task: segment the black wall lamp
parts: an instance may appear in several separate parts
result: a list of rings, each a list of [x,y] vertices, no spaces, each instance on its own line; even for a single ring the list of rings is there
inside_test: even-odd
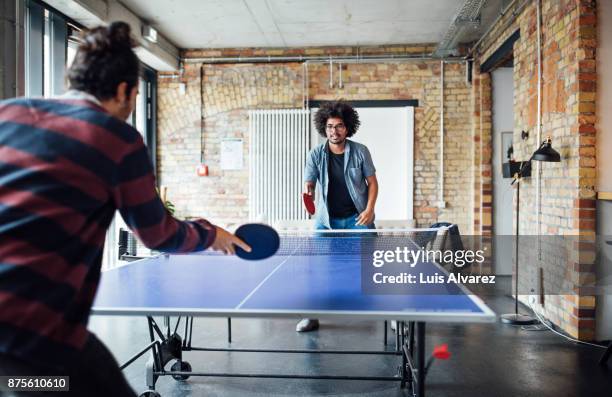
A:
[[[535,151],[527,162],[523,162],[518,172],[514,175],[514,179],[511,184],[517,183],[516,193],[517,201],[516,223],[515,244],[515,312],[507,314],[501,315],[501,322],[513,325],[525,325],[532,324],[536,322],[534,318],[528,315],[520,314],[518,310],[518,288],[519,280],[518,276],[519,266],[519,226],[520,204],[520,184],[521,178],[525,176],[525,169],[531,169],[531,160],[546,162],[560,162],[560,154],[552,148],[551,140],[550,136],[540,144],[542,145]]]
[[[550,136],[544,141],[543,141],[539,148],[534,152],[531,158],[533,160],[545,162],[560,162],[560,155],[557,151],[552,148],[552,141]]]

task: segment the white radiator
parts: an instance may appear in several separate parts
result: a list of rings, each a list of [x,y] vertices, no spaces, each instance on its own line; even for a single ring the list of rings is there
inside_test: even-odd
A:
[[[257,110],[249,111],[250,157],[249,199],[249,216],[252,221],[272,223],[284,220],[304,220],[309,218],[302,206],[303,172],[310,142],[310,111],[301,109],[282,109],[278,110]]]

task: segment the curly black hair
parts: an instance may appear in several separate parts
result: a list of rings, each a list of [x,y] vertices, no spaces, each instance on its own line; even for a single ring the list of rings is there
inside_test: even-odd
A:
[[[314,120],[317,131],[323,138],[327,137],[326,130],[327,122],[329,118],[338,118],[342,119],[347,129],[347,137],[353,136],[357,131],[360,125],[359,115],[353,107],[344,101],[337,101],[333,102],[328,102],[321,105],[320,109],[316,112]]]
[[[115,96],[118,85],[122,82],[127,82],[128,93],[138,82],[140,67],[140,62],[133,50],[137,43],[132,39],[130,27],[126,22],[112,22],[108,27],[100,26],[84,32],[73,62],[68,71],[67,76],[71,88],[89,93],[100,100],[105,100]]]

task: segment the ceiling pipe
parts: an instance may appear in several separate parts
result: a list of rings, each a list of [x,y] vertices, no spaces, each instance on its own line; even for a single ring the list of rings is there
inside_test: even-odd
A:
[[[503,9],[495,20],[491,24],[476,43],[472,46],[468,52],[467,57],[472,57],[479,46],[488,35],[496,26],[497,24],[509,11],[519,0],[514,0]],[[505,31],[509,25],[513,22],[513,20],[524,8],[527,4],[534,0],[524,0],[512,13],[513,18],[508,21],[500,31]]]
[[[308,66],[309,62],[307,61],[303,63],[304,69],[304,76],[305,96],[304,109],[309,109],[309,71]]]
[[[303,110],[307,108],[307,81],[306,83],[307,75],[307,64],[306,62],[302,64],[302,81],[303,89],[302,98],[302,102]]]
[[[481,21],[480,13],[482,8],[486,2],[486,0],[465,0],[465,1],[460,10],[451,23],[444,37],[434,52],[434,56],[446,56],[455,52],[457,52],[457,44],[461,35],[466,27],[476,28],[480,26]]]
[[[439,151],[440,160],[439,164],[440,168],[439,173],[439,197],[437,205],[438,208],[445,208],[446,204],[444,198],[444,129],[445,128],[444,121],[444,61],[440,61],[440,100],[439,104],[440,110],[440,115],[439,140],[440,138]]]
[[[542,17],[541,14],[541,0],[536,0],[536,14],[537,38],[536,42],[537,50],[537,121],[537,142],[538,146],[542,141],[542,133],[541,129],[542,125],[542,57],[541,34]],[[541,261],[542,257],[541,240],[539,236],[541,235],[542,213],[541,185],[542,173],[542,168],[541,161],[537,161],[537,166],[536,197],[537,206],[538,248],[538,260]]]
[[[325,56],[271,56],[249,57],[211,57],[189,58],[183,58],[183,63],[202,63],[206,64],[229,63],[279,63],[299,62],[322,63],[334,62],[351,63],[383,62],[424,61],[433,60],[438,61],[443,60],[446,62],[462,62],[466,59],[463,57],[447,57],[445,58],[435,57],[430,54],[417,56],[411,55],[383,54],[381,55],[352,55],[338,56],[334,57],[333,55]]]
[[[333,62],[331,57],[330,55],[329,62],[329,88],[332,89],[334,88],[333,77]]]

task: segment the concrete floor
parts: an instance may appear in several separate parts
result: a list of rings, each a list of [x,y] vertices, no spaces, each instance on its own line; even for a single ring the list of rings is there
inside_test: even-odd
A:
[[[427,324],[427,354],[435,344],[448,343],[452,356],[450,360],[436,362],[429,371],[426,384],[427,396],[522,396],[555,397],[572,396],[612,396],[612,362],[606,367],[597,366],[597,361],[603,350],[570,342],[548,331],[529,331],[498,323],[469,325]],[[294,331],[296,320],[233,319],[233,342],[230,346],[226,340],[226,320],[201,318],[194,321],[194,346],[208,347],[261,348],[383,349],[383,323],[368,321],[336,322],[322,321],[320,331],[299,335]],[[338,396],[408,396],[409,392],[394,382],[268,379],[210,378],[195,377],[179,383],[168,376],[157,381],[157,390],[165,397],[208,396],[304,396],[315,395]],[[195,370],[214,372],[263,372],[381,376],[395,375],[398,357],[243,353],[211,352],[185,352],[184,357]],[[121,363],[149,342],[145,318],[92,316],[89,328],[103,340]],[[126,369],[125,373],[137,393],[145,390],[144,370],[145,356]],[[482,297],[497,314],[513,311],[513,299],[503,295]],[[390,333],[389,348],[394,348]]]

